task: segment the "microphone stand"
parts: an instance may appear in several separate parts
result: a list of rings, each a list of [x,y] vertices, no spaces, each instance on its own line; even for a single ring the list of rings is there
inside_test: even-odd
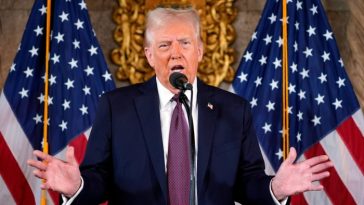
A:
[[[190,147],[190,198],[190,205],[196,205],[196,177],[195,175],[196,171],[196,159],[195,140],[194,125],[192,115],[193,94],[193,90],[191,87],[191,98],[190,105],[188,105],[188,99],[184,93],[185,90],[181,90],[179,97],[180,102],[182,102],[187,112],[189,127]]]

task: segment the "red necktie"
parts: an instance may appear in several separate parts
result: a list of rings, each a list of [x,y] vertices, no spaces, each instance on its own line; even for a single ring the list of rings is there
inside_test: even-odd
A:
[[[189,150],[189,142],[188,135],[189,137],[188,127],[182,107],[177,95],[172,98],[177,104],[173,111],[170,128],[169,139],[168,155],[167,164],[168,184],[169,196],[169,205],[189,205],[190,183],[190,173]]]

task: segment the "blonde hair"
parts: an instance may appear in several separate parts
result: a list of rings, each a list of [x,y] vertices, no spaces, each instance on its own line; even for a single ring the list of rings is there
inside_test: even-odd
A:
[[[146,28],[144,38],[144,43],[147,47],[148,46],[152,39],[152,35],[151,33],[153,28],[163,26],[166,22],[172,18],[177,19],[175,18],[179,19],[183,18],[188,21],[192,21],[191,22],[195,30],[197,39],[201,42],[200,27],[200,19],[198,14],[196,10],[192,8],[174,9],[176,8],[163,8],[159,7],[155,9],[148,12],[146,19]]]

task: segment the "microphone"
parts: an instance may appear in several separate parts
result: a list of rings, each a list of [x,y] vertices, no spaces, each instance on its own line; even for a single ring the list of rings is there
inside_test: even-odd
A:
[[[192,84],[188,82],[187,76],[179,72],[174,72],[170,75],[169,80],[172,86],[180,90],[192,90]]]

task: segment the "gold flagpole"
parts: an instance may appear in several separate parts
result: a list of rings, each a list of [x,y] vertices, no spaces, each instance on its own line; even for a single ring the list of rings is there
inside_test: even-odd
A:
[[[43,130],[43,152],[47,154],[49,153],[48,136],[48,108],[49,84],[48,80],[49,72],[49,60],[50,54],[49,50],[50,46],[50,35],[51,7],[51,0],[47,0],[47,4],[46,23],[46,39],[45,60],[45,80],[44,109]],[[47,201],[46,190],[42,190],[41,199],[41,205],[46,205]],[[45,183],[44,179],[41,183]],[[43,162],[46,163],[48,162]]]
[[[288,96],[289,98],[288,87],[288,45],[287,26],[288,22],[287,15],[287,2],[286,0],[282,0],[283,8],[282,23],[283,37],[282,58],[282,96],[282,118],[283,144],[283,158],[286,159],[288,155],[289,149],[289,112],[288,114],[289,103]]]

